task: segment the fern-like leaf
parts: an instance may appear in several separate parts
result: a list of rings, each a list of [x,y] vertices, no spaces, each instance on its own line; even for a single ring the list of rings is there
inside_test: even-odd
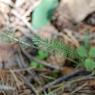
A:
[[[51,40],[43,39],[39,38],[41,37],[35,37],[33,40],[34,43],[40,47],[41,46],[40,50],[41,49],[45,49],[44,50],[49,53],[54,53],[52,52],[58,53],[64,56],[65,57],[73,58],[77,58],[78,56],[75,48],[70,46],[70,45],[67,44],[62,41],[58,40],[59,39],[54,39],[50,41]]]

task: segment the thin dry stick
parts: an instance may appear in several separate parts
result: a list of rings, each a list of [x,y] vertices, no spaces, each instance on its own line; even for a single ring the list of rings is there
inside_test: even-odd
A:
[[[10,69],[10,71],[16,82],[18,89],[19,87],[19,86],[23,84],[20,80],[19,82],[19,80],[16,76],[14,72]]]
[[[27,85],[32,89],[30,90],[34,90],[32,91],[36,94],[34,95],[39,95],[39,94],[35,87],[23,76],[19,73],[18,74],[21,78],[21,80],[22,78],[26,85]]]
[[[64,81],[73,77],[80,73],[85,72],[82,70],[76,70],[76,71],[69,74],[65,76],[63,76],[48,84],[44,86],[41,90],[44,90],[49,88],[52,87],[52,86]]]
[[[88,85],[88,83],[85,83],[83,84],[75,89],[75,90],[70,93],[71,95],[75,95],[73,94],[79,91],[84,88],[84,87]]]
[[[93,77],[91,73],[90,75],[84,76],[77,79],[74,79],[70,81],[66,82],[67,83],[63,85],[65,86],[69,86],[75,83],[76,82],[84,81],[89,80],[95,80],[95,79],[94,75]]]
[[[2,70],[0,70],[0,90],[6,90],[4,91],[11,90],[12,91],[13,90],[14,92],[15,88],[14,86],[13,88],[13,84],[12,86],[8,80],[11,80],[11,78],[8,74],[10,73],[7,73]],[[10,77],[10,79],[7,78]],[[12,81],[11,81],[12,83],[14,82]]]
[[[0,85],[0,90],[11,90],[15,91],[15,88],[10,86],[4,85]]]
[[[26,71],[28,72],[37,83],[41,84],[41,81],[40,83],[39,78],[33,70],[32,71],[28,69]],[[25,63],[21,53],[21,51],[22,50],[18,49],[19,56],[20,58],[20,62],[23,67],[26,68],[28,67],[26,63]]]
[[[24,72],[28,70],[33,70],[35,68],[29,67],[25,68],[15,69],[10,69],[14,72]],[[7,69],[5,70],[1,70],[4,72],[9,72],[11,71]]]
[[[26,22],[28,21],[24,18],[26,17],[21,16],[20,13],[19,14],[16,10],[12,10],[12,13],[18,18],[22,21],[23,21],[23,23],[31,30],[31,34],[32,32],[35,36],[36,32],[36,30],[34,30],[29,22]],[[30,36],[26,34],[30,34],[30,32],[28,33],[23,33],[30,37]]]
[[[32,56],[28,53],[21,47],[22,52],[30,59],[34,60],[39,64],[43,64],[45,66],[56,69],[56,70],[60,70],[62,68],[56,65],[53,65],[44,61],[42,61]]]
[[[33,35],[29,34],[31,33],[29,32],[24,31],[26,32],[22,31],[21,30],[22,33],[26,35],[26,36],[31,38],[31,36],[35,36],[39,36],[36,30],[34,29],[33,28],[29,22],[27,21],[25,17],[20,15],[21,14],[16,11],[16,10],[12,10],[12,12],[16,17],[22,21],[23,21],[23,22],[30,30],[32,34]],[[55,32],[53,33],[57,36],[60,34]]]

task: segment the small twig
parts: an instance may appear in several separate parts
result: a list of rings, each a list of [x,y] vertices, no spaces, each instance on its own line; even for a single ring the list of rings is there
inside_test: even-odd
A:
[[[26,43],[23,41],[21,41],[15,37],[12,36],[7,34],[4,32],[2,34],[7,37],[14,40],[15,41],[20,43],[29,47],[31,47],[31,45],[27,43]]]
[[[17,87],[18,87],[22,84],[24,84],[20,81],[19,80],[16,76],[14,72],[11,70],[10,71],[16,83]]]
[[[23,72],[29,70],[33,70],[35,68],[29,67],[25,68],[21,68],[17,69],[10,69],[14,72]],[[4,72],[10,72],[10,70],[8,69],[4,70],[6,69],[0,69]]]
[[[30,59],[35,61],[39,64],[41,64],[50,68],[57,69],[55,70],[60,70],[61,68],[59,66],[53,65],[44,61],[42,61],[34,57],[29,54],[21,47],[22,52]]]
[[[25,63],[21,53],[20,47],[18,50],[20,60],[19,65],[21,68],[21,69],[26,68],[28,67],[26,63]],[[37,83],[41,84],[41,81],[40,83],[39,78],[33,70],[31,71],[28,69],[25,70],[32,76],[32,77]]]
[[[39,95],[39,94],[33,85],[23,76],[19,73],[18,73],[22,80],[23,79],[25,83],[25,84],[29,86],[31,90],[34,90],[32,91],[36,94],[34,95]]]
[[[76,71],[69,74],[65,76],[63,76],[48,84],[44,86],[42,90],[47,89],[53,86],[54,85],[64,81],[73,77],[85,71],[81,70],[76,70]]]
[[[73,94],[79,91],[85,87],[86,85],[87,87],[87,83],[85,83],[83,84],[75,89],[75,90],[70,93],[71,95],[75,95]]]
[[[13,90],[13,91],[17,88],[9,86],[5,85],[0,85],[0,90]]]
[[[23,21],[24,24],[30,29],[32,34],[35,35],[37,35],[36,30],[34,30],[30,24],[25,18],[26,17],[22,17],[20,14],[20,12],[19,14],[16,10],[12,10],[12,13],[18,18],[22,21]],[[28,33],[24,33],[26,32],[22,33],[29,37],[32,36],[31,34],[30,36],[30,32]]]
[[[84,76],[80,78],[76,79],[74,79],[65,83],[64,86],[66,86],[64,87],[69,86],[75,83],[76,82],[84,81],[89,80],[95,80],[95,76],[94,78],[90,73],[90,75]]]

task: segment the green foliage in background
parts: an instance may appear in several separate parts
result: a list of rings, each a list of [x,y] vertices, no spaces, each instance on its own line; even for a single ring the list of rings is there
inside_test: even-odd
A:
[[[95,58],[95,47],[91,47],[91,48],[89,48],[88,50],[85,48],[85,46],[81,46],[79,48],[77,48],[78,55],[80,56],[80,60],[83,60],[81,61],[84,65],[86,69],[89,71],[91,71],[95,69],[95,60],[94,59]],[[83,62],[82,61],[83,61]]]
[[[47,52],[50,53],[55,53],[53,52],[58,53],[62,55],[67,58],[67,57],[74,58],[78,57],[76,51],[75,53],[75,48],[70,46],[66,44],[62,41],[60,41],[57,39],[53,39],[50,41],[47,39],[42,39],[39,37],[35,37],[34,39],[33,37],[33,42],[37,45],[42,47],[39,49],[42,49]]]
[[[93,71],[95,68],[95,47],[93,47],[89,44],[89,40],[90,41],[88,32],[86,32],[86,35],[85,33],[83,43],[78,49],[77,47],[77,52],[79,56],[82,63],[86,69],[86,70],[91,71]]]
[[[36,45],[41,46],[42,49],[45,49],[43,50],[49,53],[55,53],[53,52],[57,53],[61,54],[61,55],[70,60],[71,60],[78,65],[81,64],[87,69],[85,70],[92,71],[95,69],[95,59],[94,61],[95,57],[95,47],[91,47],[89,43],[89,36],[86,34],[84,37],[83,44],[81,45],[77,48],[71,47],[70,45],[66,44],[62,41],[57,40],[59,39],[54,39],[50,41],[46,39],[44,39],[44,40],[38,37],[34,38],[33,40]],[[76,58],[78,61],[75,61]]]
[[[36,58],[40,60],[44,60],[48,55],[48,53],[44,51],[40,50],[39,50],[37,55]],[[31,67],[36,68],[43,68],[44,66],[43,65],[38,63],[35,61],[31,61],[31,65],[30,63]]]

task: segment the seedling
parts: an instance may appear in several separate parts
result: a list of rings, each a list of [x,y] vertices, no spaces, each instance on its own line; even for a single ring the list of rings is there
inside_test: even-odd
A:
[[[44,60],[48,55],[48,53],[44,51],[40,50],[39,50],[37,55],[36,58],[40,60]],[[43,68],[44,66],[43,65],[38,63],[35,61],[31,61],[31,66],[34,68]]]
[[[89,35],[87,34],[84,35],[83,44],[78,47],[79,48],[74,48],[69,45],[64,43],[64,42],[57,40],[59,39],[54,39],[50,41],[46,40],[42,40],[38,37],[34,39],[33,38],[34,43],[38,45],[38,46],[41,45],[42,45],[45,51],[49,53],[51,53],[55,52],[60,54],[71,61],[77,64],[77,65],[81,65],[82,63],[82,67],[83,66],[87,69],[85,70],[92,71],[95,69],[95,59],[94,61],[95,55],[95,47],[91,47],[89,43]],[[79,61],[75,61],[75,59],[77,60]]]

